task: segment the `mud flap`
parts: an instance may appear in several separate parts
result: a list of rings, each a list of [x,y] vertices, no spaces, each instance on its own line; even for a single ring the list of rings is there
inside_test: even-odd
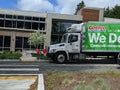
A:
[[[120,54],[119,52],[117,59],[117,64],[119,64],[120,66]]]

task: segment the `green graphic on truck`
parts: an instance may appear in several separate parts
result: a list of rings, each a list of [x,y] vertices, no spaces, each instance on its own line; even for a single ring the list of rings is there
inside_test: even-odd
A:
[[[85,50],[96,50],[100,51],[98,50],[103,51],[103,50],[106,51],[120,51],[120,24],[111,24],[105,23],[107,24],[103,23],[87,23],[85,29],[86,27],[85,38]]]

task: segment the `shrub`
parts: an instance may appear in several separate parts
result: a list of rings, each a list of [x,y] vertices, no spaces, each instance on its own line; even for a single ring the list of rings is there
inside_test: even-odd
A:
[[[62,83],[63,84],[66,86],[69,86],[72,82],[72,80],[68,79],[64,79]]]
[[[85,90],[94,90],[94,88],[92,86],[88,85],[86,87],[85,85]]]
[[[84,90],[84,88],[79,85],[75,86],[73,90]]]
[[[0,59],[5,59],[5,54],[2,52],[0,52]]]
[[[82,86],[78,85],[76,86],[75,86],[73,90],[94,90],[94,88],[92,86],[88,85],[80,85]]]
[[[98,85],[102,85],[104,82],[105,81],[101,78],[96,78],[94,81],[94,83]]]
[[[37,57],[37,59],[45,60],[49,60],[49,58],[48,57],[41,54],[40,55],[32,53],[33,58],[34,57]]]
[[[111,89],[108,89],[108,85],[105,83],[104,82],[101,86],[101,90],[109,90]]]
[[[0,59],[19,59],[22,55],[20,51],[2,51],[4,52],[0,52],[1,54],[0,55]]]

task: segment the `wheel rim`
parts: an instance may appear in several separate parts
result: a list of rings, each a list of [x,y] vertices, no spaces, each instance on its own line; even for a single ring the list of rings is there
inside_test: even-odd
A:
[[[58,55],[58,59],[57,57],[59,63],[60,61],[61,63],[65,61],[65,56],[63,55]]]

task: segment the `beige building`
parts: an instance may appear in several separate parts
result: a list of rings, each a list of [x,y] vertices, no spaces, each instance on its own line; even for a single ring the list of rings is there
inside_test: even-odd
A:
[[[104,22],[116,23],[120,23],[120,19],[113,18],[109,18],[105,17],[104,20]]]
[[[12,51],[28,49],[33,49],[36,47],[31,46],[27,43],[29,34],[39,29],[40,29],[40,31],[46,35],[46,40],[44,44],[43,45],[39,45],[39,48],[42,49],[46,46],[50,45],[51,44],[59,42],[63,33],[65,33],[66,28],[68,28],[71,24],[76,23],[80,23],[82,20],[82,16],[80,15],[69,15],[61,14],[43,13],[38,12],[24,11],[20,11],[12,10],[0,9],[0,51],[3,50],[10,50]]]

